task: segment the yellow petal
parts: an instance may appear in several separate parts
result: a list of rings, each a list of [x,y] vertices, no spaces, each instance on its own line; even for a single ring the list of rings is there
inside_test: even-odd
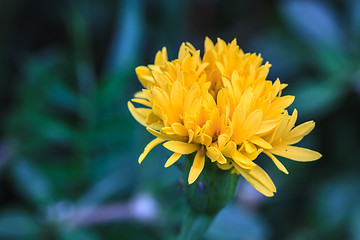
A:
[[[160,129],[160,133],[162,134],[169,135],[174,135],[175,133],[173,129],[174,128],[168,127],[164,127]]]
[[[154,60],[155,65],[164,65],[167,61],[168,60],[167,51],[166,47],[164,47],[163,46],[162,51],[158,51],[158,52],[155,57],[155,62]]]
[[[217,163],[217,165],[220,169],[224,170],[228,170],[232,168],[233,167],[231,163],[227,163],[223,164]]]
[[[253,136],[249,138],[249,141],[265,149],[270,149],[272,148],[271,144],[267,142],[262,138],[255,135],[253,135]]]
[[[178,81],[176,81],[172,86],[170,96],[170,98],[174,108],[179,108],[183,107],[184,103],[184,91],[182,86],[180,82]]]
[[[287,145],[290,145],[295,144],[302,140],[302,138],[308,134],[314,129],[315,125],[316,124],[312,121],[308,121],[296,127],[289,132],[283,139],[283,143]]]
[[[251,129],[251,132],[256,132],[260,125],[262,117],[263,114],[261,109],[260,109],[253,111],[246,119],[244,125],[245,128],[247,129]]]
[[[138,103],[151,108],[152,107],[152,103],[151,103],[148,101],[144,99],[135,98],[130,100],[133,102]]]
[[[266,196],[269,197],[273,196],[276,191],[276,188],[270,177],[268,175],[261,167],[257,166],[250,170],[247,170],[240,167],[235,164],[234,166],[239,173],[257,190]]]
[[[250,142],[246,141],[245,143],[244,141],[244,147],[246,152],[248,153],[252,153],[256,151],[257,151],[257,149],[255,145]]]
[[[156,137],[161,138],[167,140],[180,141],[185,140],[185,138],[180,136],[174,135],[173,134],[171,135],[162,133],[155,130],[149,127],[145,128],[153,135]]]
[[[243,125],[240,129],[235,129],[235,126],[234,129],[233,137],[235,144],[239,145],[249,138],[250,137],[257,131],[260,125],[262,118],[262,111],[263,110],[260,109],[253,111],[246,119]]]
[[[171,125],[171,126],[173,130],[175,133],[176,134],[180,136],[188,136],[188,129],[181,124],[179,123],[174,123],[172,124]]]
[[[282,117],[282,118],[279,123],[279,124],[275,130],[270,141],[271,143],[279,138],[283,137],[283,135],[288,123],[288,114],[286,110],[285,112]]]
[[[233,141],[229,141],[225,146],[225,148],[220,152],[222,152],[224,156],[231,158],[235,152],[236,150],[236,145]]]
[[[243,95],[242,96],[240,101],[240,105],[244,106],[247,111],[249,110],[252,100],[253,96],[252,88],[247,88]]]
[[[192,166],[189,173],[188,179],[188,183],[191,184],[197,179],[204,167],[205,163],[205,155],[203,150],[201,150],[196,153]]]
[[[250,169],[256,166],[256,164],[254,163],[248,158],[244,155],[238,151],[235,151],[232,157],[232,158],[236,164],[237,163],[241,168]]]
[[[183,61],[188,53],[187,48],[185,44],[186,43],[182,43],[179,49],[178,55],[178,59],[182,61]]]
[[[242,95],[242,79],[240,79],[237,69],[232,72],[231,81],[234,90],[235,98],[236,102],[240,102]]]
[[[135,93],[134,96],[135,98],[148,99],[146,95],[143,91],[139,91]]]
[[[287,158],[292,160],[299,161],[307,162],[308,161],[314,161],[318,159],[322,156],[321,154],[315,151],[308,149],[300,147],[292,146],[287,146],[283,147],[277,147],[267,151],[271,152],[273,154]]]
[[[144,150],[144,151],[140,156],[138,160],[139,164],[141,164],[141,163],[150,151],[156,146],[161,143],[165,141],[164,139],[156,138],[155,139],[148,143]]]
[[[284,109],[291,105],[296,97],[292,96],[288,95],[290,96],[286,96],[278,98],[277,98],[271,103],[271,107],[273,110],[280,109]]]
[[[188,138],[188,143],[192,142],[194,135],[194,131],[192,129],[188,129],[188,134],[189,140]]]
[[[149,88],[150,86],[155,84],[155,82],[151,72],[149,68],[144,66],[140,66],[135,69],[138,78],[140,82],[145,88]]]
[[[135,108],[133,104],[129,101],[128,102],[128,107],[130,112],[135,119],[137,121],[142,125],[146,127],[147,126],[148,126],[145,121],[147,116],[146,114],[151,114],[149,113],[153,110],[150,109],[140,108]]]
[[[200,146],[196,144],[187,143],[179,141],[169,141],[163,144],[163,146],[169,150],[177,153],[186,154],[190,154],[198,150],[199,150]]]
[[[208,63],[202,63],[198,68],[196,71],[198,75],[200,75],[202,71],[206,70],[204,69],[210,64]]]
[[[256,132],[257,135],[258,133],[258,135],[266,133],[271,131],[272,130],[278,125],[279,121],[277,120],[268,120],[266,121],[262,121],[259,128]]]
[[[210,50],[214,47],[214,45],[211,39],[207,37],[206,36],[204,45],[205,49],[205,53],[206,52]]]
[[[212,146],[208,147],[206,149],[206,156],[208,156],[212,162],[218,161],[217,160],[219,157],[221,153],[220,152],[216,147]]]
[[[277,78],[272,87],[272,89],[275,97],[276,96],[277,96],[280,89],[280,80],[278,79]]]
[[[221,89],[218,93],[216,97],[216,100],[217,104],[220,114],[225,114],[226,112],[226,107],[229,106],[229,100],[227,96],[226,91],[225,89]]]
[[[296,109],[295,110],[294,108],[293,113],[289,119],[289,121],[285,131],[285,134],[289,133],[294,126],[297,119],[298,113]]]
[[[246,157],[252,161],[254,161],[263,150],[264,149],[258,148],[260,149],[256,149],[258,150],[252,153],[243,152],[243,153]]]
[[[230,139],[229,135],[225,134],[220,134],[222,135],[218,136],[218,145],[220,149],[223,149],[223,147],[224,149],[226,142],[227,144]]]
[[[170,166],[176,162],[182,155],[183,154],[177,153],[173,153],[169,159],[167,161],[164,166],[166,168]]]
[[[161,106],[165,107],[170,105],[170,100],[168,95],[166,91],[165,90],[158,87],[154,87],[152,90],[153,100],[154,105],[155,103]]]
[[[200,94],[200,90],[199,86],[195,85],[188,91],[188,92],[185,97],[184,101],[184,105],[185,111],[188,111],[192,106],[195,100],[199,98]]]
[[[287,87],[289,85],[287,84],[281,84],[280,87],[280,91],[281,91]]]
[[[233,129],[240,129],[243,124],[245,120],[245,113],[246,115],[245,107],[241,105],[238,105],[235,109],[235,110],[232,117],[231,122],[233,125]],[[235,135],[236,135],[236,131],[232,134]]]
[[[279,170],[285,173],[286,174],[288,174],[288,172],[284,165],[277,159],[274,155],[267,151],[264,151],[265,154],[269,156],[271,160],[272,160]]]
[[[219,158],[217,160],[218,163],[222,164],[226,164],[228,161],[227,160],[221,152],[220,153]]]
[[[194,139],[194,141],[203,145],[208,146],[212,143],[212,138],[206,134],[201,134],[197,135]]]
[[[218,69],[222,74],[222,75],[226,76],[226,72],[224,67],[221,62],[217,61],[216,60],[216,65]]]
[[[162,65],[162,55],[161,51],[158,51],[156,55],[155,56],[154,64],[157,65]]]

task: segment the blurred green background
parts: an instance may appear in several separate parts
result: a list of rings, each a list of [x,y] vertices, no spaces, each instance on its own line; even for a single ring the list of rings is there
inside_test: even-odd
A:
[[[269,159],[261,158],[256,161],[266,169],[279,190],[273,198],[265,198],[242,179],[235,200],[220,213],[206,235],[205,239],[360,239],[360,42],[360,0],[308,1],[284,1],[156,0],[90,1],[0,0],[0,239],[44,239],[81,240],[116,239],[172,239],[180,227],[184,205],[181,189],[181,173],[175,166],[165,170],[162,166],[171,153],[160,147],[156,148],[140,166],[136,159],[152,136],[129,115],[126,104],[135,92],[141,89],[134,70],[136,66],[152,63],[156,52],[163,46],[167,46],[170,58],[175,58],[181,42],[189,41],[202,51],[205,35],[215,41],[218,36],[229,42],[236,37],[243,51],[260,53],[273,65],[268,78],[274,80],[278,77],[290,86],[283,93],[297,96],[293,105],[299,110],[300,122],[316,120],[316,129],[299,144],[317,150],[323,154],[322,160],[312,163],[299,163],[282,159],[290,174],[286,175],[276,169]]]

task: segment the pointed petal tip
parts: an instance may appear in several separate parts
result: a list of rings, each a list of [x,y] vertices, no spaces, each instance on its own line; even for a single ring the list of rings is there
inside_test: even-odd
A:
[[[142,153],[139,157],[138,159],[138,163],[141,164],[145,158],[146,156],[146,154]]]
[[[180,154],[190,154],[198,150],[199,150],[200,146],[196,144],[188,143],[180,141],[169,141],[163,144],[163,146],[169,150]]]
[[[263,193],[262,193],[264,196],[269,197],[273,197],[274,196],[274,192],[270,193],[265,193],[267,194]]]
[[[139,156],[138,163],[141,164],[142,162],[151,150],[158,145],[165,141],[164,139],[156,138],[154,139],[148,143],[146,147],[144,149],[143,153]]]
[[[203,150],[201,150],[197,152],[194,158],[194,160],[189,172],[188,179],[188,183],[190,184],[194,183],[201,173],[204,167],[205,163],[205,155]]]
[[[182,155],[182,154],[177,153],[173,153],[171,157],[170,155],[170,157],[166,162],[164,166],[166,168],[167,168],[174,164]]]
[[[268,197],[272,197],[276,194],[274,193],[277,193],[277,189],[275,188],[276,189],[272,189],[272,191],[268,192],[261,192],[264,196]]]
[[[193,182],[197,179],[195,178],[191,178],[189,174],[188,181],[188,183],[189,185],[193,183],[195,183]]]
[[[320,160],[318,159],[322,158],[323,155],[321,153],[317,152],[316,151],[317,155],[316,153],[317,156],[314,158],[317,158],[313,160],[315,161],[316,160]]]

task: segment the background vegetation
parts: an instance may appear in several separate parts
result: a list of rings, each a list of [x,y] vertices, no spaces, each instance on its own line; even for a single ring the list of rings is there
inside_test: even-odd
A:
[[[300,122],[314,119],[317,125],[313,133],[300,144],[322,152],[323,158],[311,164],[283,161],[291,174],[285,176],[266,159],[257,160],[270,174],[279,190],[274,198],[265,198],[244,181],[240,182],[236,199],[219,215],[206,235],[207,239],[360,239],[360,113],[360,0],[309,1],[242,1],[199,0],[193,1],[163,0],[84,1],[2,0],[0,5],[0,239],[59,239],[63,240],[138,239],[171,239],[180,227],[184,200],[181,193],[181,172],[174,167],[165,170],[162,166],[170,153],[159,147],[139,166],[136,159],[151,137],[129,114],[126,103],[141,86],[135,76],[134,67],[152,62],[156,52],[163,46],[167,46],[170,58],[175,58],[181,42],[189,41],[202,50],[205,35],[216,41],[217,36],[229,41],[236,37],[240,46],[246,51],[257,52],[272,64],[269,79],[274,80],[278,77],[290,85],[284,93],[297,96],[294,105],[300,112]]]

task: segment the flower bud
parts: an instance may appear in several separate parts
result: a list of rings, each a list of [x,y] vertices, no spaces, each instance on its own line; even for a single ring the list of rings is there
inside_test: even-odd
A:
[[[185,184],[184,189],[185,194],[188,204],[193,211],[203,214],[214,215],[218,212],[230,202],[234,196],[238,181],[239,175],[231,173],[231,170],[222,170],[214,163],[209,160],[206,156],[204,169],[201,174],[193,184]],[[194,157],[194,153],[185,157],[184,170],[184,182],[186,182]]]

